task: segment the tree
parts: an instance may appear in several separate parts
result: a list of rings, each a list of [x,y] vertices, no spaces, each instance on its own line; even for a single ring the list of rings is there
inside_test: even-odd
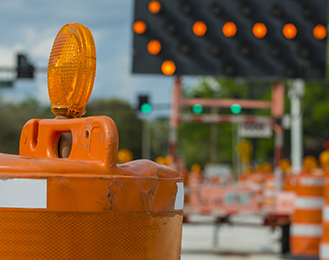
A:
[[[119,149],[125,148],[130,150],[133,154],[135,159],[141,158],[142,131],[142,121],[138,118],[136,113],[131,107],[128,102],[122,100],[116,99],[107,100],[103,99],[96,100],[89,102],[86,109],[87,111],[86,116],[94,116],[105,115],[110,117],[113,119],[117,126],[119,134]]]

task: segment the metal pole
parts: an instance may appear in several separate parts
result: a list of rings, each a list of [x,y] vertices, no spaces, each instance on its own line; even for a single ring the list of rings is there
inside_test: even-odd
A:
[[[171,112],[170,121],[170,129],[169,144],[170,154],[172,157],[173,163],[176,167],[177,159],[177,150],[176,152],[177,146],[177,130],[179,123],[179,115],[181,107],[181,102],[183,93],[182,86],[182,81],[180,77],[178,76],[175,80],[173,85],[172,96]]]
[[[279,81],[278,81],[273,84],[272,98],[272,114],[276,121],[274,125],[275,139],[274,161],[274,166],[276,167],[278,166],[283,154],[283,136],[282,119],[284,112],[284,86],[283,82]]]
[[[302,143],[302,117],[301,104],[301,100],[304,95],[305,82],[301,79],[296,79],[291,82],[290,87],[290,93],[289,93],[291,101],[291,152],[292,170],[293,174],[297,174],[301,171],[302,165],[303,148]]]
[[[148,122],[145,118],[143,121],[143,125],[142,129],[143,133],[142,134],[142,158],[145,159],[150,159],[150,137],[151,137],[149,128],[148,123]]]

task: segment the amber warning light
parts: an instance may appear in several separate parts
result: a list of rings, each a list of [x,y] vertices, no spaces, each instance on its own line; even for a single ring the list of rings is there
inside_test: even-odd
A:
[[[223,25],[222,30],[222,31],[224,35],[225,36],[231,38],[229,37],[233,37],[235,36],[237,32],[237,28],[235,24],[236,23],[231,22],[227,22]]]
[[[207,30],[207,28],[206,24],[202,21],[196,21],[193,26],[192,29],[193,33],[197,36],[201,37],[204,36]]]
[[[159,1],[158,1],[152,0],[154,1],[149,2],[148,7],[149,11],[154,14],[158,14],[161,10],[161,5]]]
[[[313,30],[313,35],[316,39],[320,40],[324,40],[322,39],[326,38],[327,34],[327,30],[326,26],[320,24],[316,26],[315,26]]]
[[[48,89],[52,112],[57,116],[74,117],[79,117],[85,112],[85,108],[92,92],[96,70],[96,51],[93,37],[89,29],[80,23],[71,23],[64,26],[58,33],[54,41],[50,55],[48,66],[47,80],[48,82]]]
[[[265,25],[266,24],[261,23],[257,23],[253,26],[253,30],[252,31],[256,38],[264,38],[267,33],[267,29]]]
[[[288,39],[294,39],[296,37],[297,33],[297,29],[295,25],[291,23],[287,23],[289,24],[284,25],[282,32],[284,36]]]
[[[174,74],[176,70],[176,66],[174,62],[170,60],[167,60],[163,62],[161,66],[161,69],[164,75],[172,75]]]
[[[133,27],[133,31],[137,34],[144,34],[146,31],[147,27],[144,21],[138,20],[134,22]]]

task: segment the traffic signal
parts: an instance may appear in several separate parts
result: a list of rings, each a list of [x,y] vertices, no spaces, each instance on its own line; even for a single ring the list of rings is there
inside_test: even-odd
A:
[[[133,50],[133,73],[140,73],[174,75],[205,75],[256,78],[269,78],[273,79],[288,78],[325,79],[326,65],[327,18],[328,0],[322,0],[284,0],[244,0],[238,1],[216,0],[135,0],[135,9],[133,27],[134,37]]]
[[[202,105],[198,104],[195,104],[192,108],[193,113],[197,114],[201,114],[202,113],[204,109]]]
[[[148,95],[139,95],[138,100],[138,107],[139,111],[140,111],[145,114],[149,114],[152,110],[152,106],[149,102],[149,98]]]
[[[17,54],[17,78],[34,78],[34,66],[30,64],[25,54]]]
[[[230,107],[230,111],[234,114],[239,114],[242,110],[241,106],[238,104],[234,104]]]

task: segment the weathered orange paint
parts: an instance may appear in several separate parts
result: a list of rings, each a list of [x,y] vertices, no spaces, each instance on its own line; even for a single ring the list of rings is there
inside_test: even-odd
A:
[[[72,119],[33,119],[27,122],[22,131],[20,142],[20,155],[0,154],[0,179],[24,178],[33,179],[47,179],[47,209],[0,208],[0,259],[144,259],[180,259],[183,211],[174,209],[177,190],[177,182],[184,182],[177,171],[170,167],[161,165],[147,160],[138,160],[116,166],[118,142],[118,133],[115,123],[107,116]],[[59,136],[64,132],[72,132],[72,149],[68,158],[59,158],[58,151]]]

